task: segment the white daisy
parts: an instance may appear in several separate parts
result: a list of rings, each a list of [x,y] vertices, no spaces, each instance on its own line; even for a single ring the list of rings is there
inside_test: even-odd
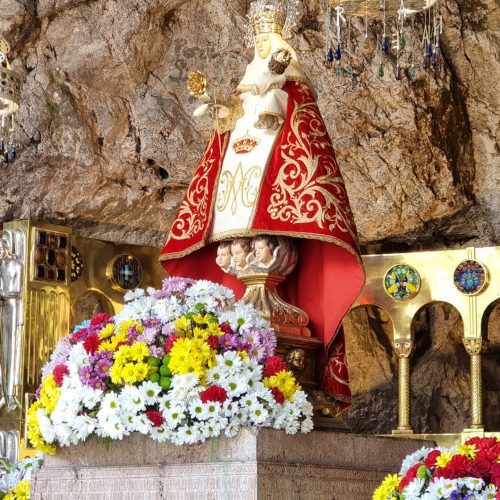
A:
[[[148,417],[144,414],[135,415],[132,419],[132,422],[129,430],[133,431],[138,432],[142,434],[148,434],[152,428],[151,422]]]
[[[141,384],[138,388],[143,398],[146,405],[155,405],[158,401],[158,397],[162,389],[160,385],[156,382],[146,381]]]
[[[56,437],[56,433],[55,428],[51,421],[51,420],[43,409],[38,409],[37,412],[38,425],[39,425],[41,433],[44,439],[48,443],[53,443]]]
[[[145,396],[143,391],[138,388],[134,386],[124,386],[119,395],[119,400],[121,408],[123,408],[124,411],[129,412],[136,414],[140,411],[145,410],[146,406],[146,401]]]
[[[416,478],[412,481],[404,488],[403,493],[405,500],[419,500],[421,492],[425,484],[425,479],[421,478]]]
[[[313,428],[313,422],[311,418],[307,418],[301,422],[301,429],[300,429],[302,433],[309,433]]]
[[[123,422],[118,417],[114,416],[109,416],[104,421],[100,421],[103,432],[104,435],[109,437],[112,439],[122,440],[124,436],[129,434]]]
[[[190,426],[185,425],[178,428],[176,432],[176,436],[177,440],[180,444],[193,444],[199,440],[201,436],[198,430]]]
[[[257,425],[261,424],[265,422],[269,414],[262,404],[258,403],[254,403],[254,404],[250,406],[248,413],[248,417],[250,421],[253,424]]]
[[[74,419],[72,427],[73,427],[75,433],[79,440],[84,441],[95,429],[97,425],[97,421],[96,419],[86,415],[79,415]]]
[[[452,493],[455,489],[457,485],[457,481],[453,480],[447,479],[441,477],[439,478],[433,478],[432,482],[427,486],[426,492],[430,494],[434,498],[450,498]]]

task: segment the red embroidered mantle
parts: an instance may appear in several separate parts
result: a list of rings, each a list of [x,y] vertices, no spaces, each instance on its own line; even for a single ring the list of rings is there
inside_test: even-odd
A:
[[[306,84],[288,81],[284,87],[289,96],[286,119],[265,172],[250,229],[235,236],[253,236],[257,234],[273,234],[297,238],[300,259],[297,268],[286,281],[282,296],[308,313],[313,333],[324,342],[327,361],[320,377],[325,392],[348,404],[350,400],[343,331],[338,326],[362,287],[364,280],[356,239],[356,230],[345,187],[326,128],[312,93]],[[217,240],[210,235],[218,178],[226,149],[230,141],[230,133],[219,135],[213,133],[210,142],[196,171],[181,205],[160,258],[163,266],[170,274],[208,279],[221,283],[232,288],[239,297],[243,294],[244,286],[234,277],[222,272],[215,262],[216,251],[210,243]]]

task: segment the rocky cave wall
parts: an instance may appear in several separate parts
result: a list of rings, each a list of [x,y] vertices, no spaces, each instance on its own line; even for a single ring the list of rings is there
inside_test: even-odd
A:
[[[0,221],[28,218],[72,225],[78,235],[160,247],[208,137],[210,122],[191,117],[195,104],[184,86],[188,71],[202,70],[229,93],[234,89],[252,53],[244,44],[246,0],[1,0],[0,30],[13,46],[11,64],[25,79],[18,121],[19,158],[14,163],[0,167]],[[445,28],[442,36],[443,68],[428,73],[419,70],[416,80],[395,81],[388,62],[383,79],[378,76],[379,55],[376,37],[381,25],[371,24],[365,44],[362,20],[352,22],[350,36],[355,77],[337,76],[323,66],[325,47],[323,1],[305,0],[302,20],[292,42],[318,93],[318,102],[332,137],[343,172],[362,243],[366,251],[428,249],[500,243],[500,99],[497,86],[500,76],[500,8],[495,0],[441,0]],[[459,338],[461,328],[456,311],[438,304],[422,312],[418,322],[419,341],[412,380],[418,399],[415,409],[415,429],[422,431],[458,430],[467,423],[468,365]],[[381,432],[394,428],[396,401],[396,361],[390,346],[390,332],[375,310],[353,312],[346,321],[355,403],[348,418],[355,430]],[[498,380],[500,356],[489,353],[485,368],[492,407],[487,415],[498,427],[500,407]],[[499,314],[492,314],[491,329],[497,329]],[[421,47],[414,46],[414,54],[420,58]]]

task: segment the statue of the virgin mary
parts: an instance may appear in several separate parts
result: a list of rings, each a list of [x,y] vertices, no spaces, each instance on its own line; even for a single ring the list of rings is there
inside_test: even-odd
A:
[[[294,238],[300,261],[280,292],[284,299],[307,312],[313,334],[323,341],[325,347],[319,380],[324,391],[345,406],[351,401],[345,357],[345,345],[341,322],[363,285],[364,277],[357,244],[356,230],[345,187],[326,128],[316,102],[314,91],[298,60],[295,52],[282,36],[289,12],[285,1],[259,0],[251,5],[249,16],[255,47],[254,57],[232,97],[215,109],[215,125],[208,145],[181,204],[160,258],[163,266],[169,274],[216,281],[233,289],[238,298],[244,294],[244,285],[233,276],[224,272],[215,262],[217,245],[222,241],[266,235]]]

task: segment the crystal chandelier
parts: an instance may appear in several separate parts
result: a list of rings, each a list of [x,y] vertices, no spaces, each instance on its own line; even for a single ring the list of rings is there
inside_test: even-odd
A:
[[[19,108],[21,87],[22,81],[20,75],[11,69],[7,56],[10,51],[10,46],[3,36],[0,34],[0,153],[4,163],[14,160],[17,156],[16,147],[14,141],[14,115]]]

